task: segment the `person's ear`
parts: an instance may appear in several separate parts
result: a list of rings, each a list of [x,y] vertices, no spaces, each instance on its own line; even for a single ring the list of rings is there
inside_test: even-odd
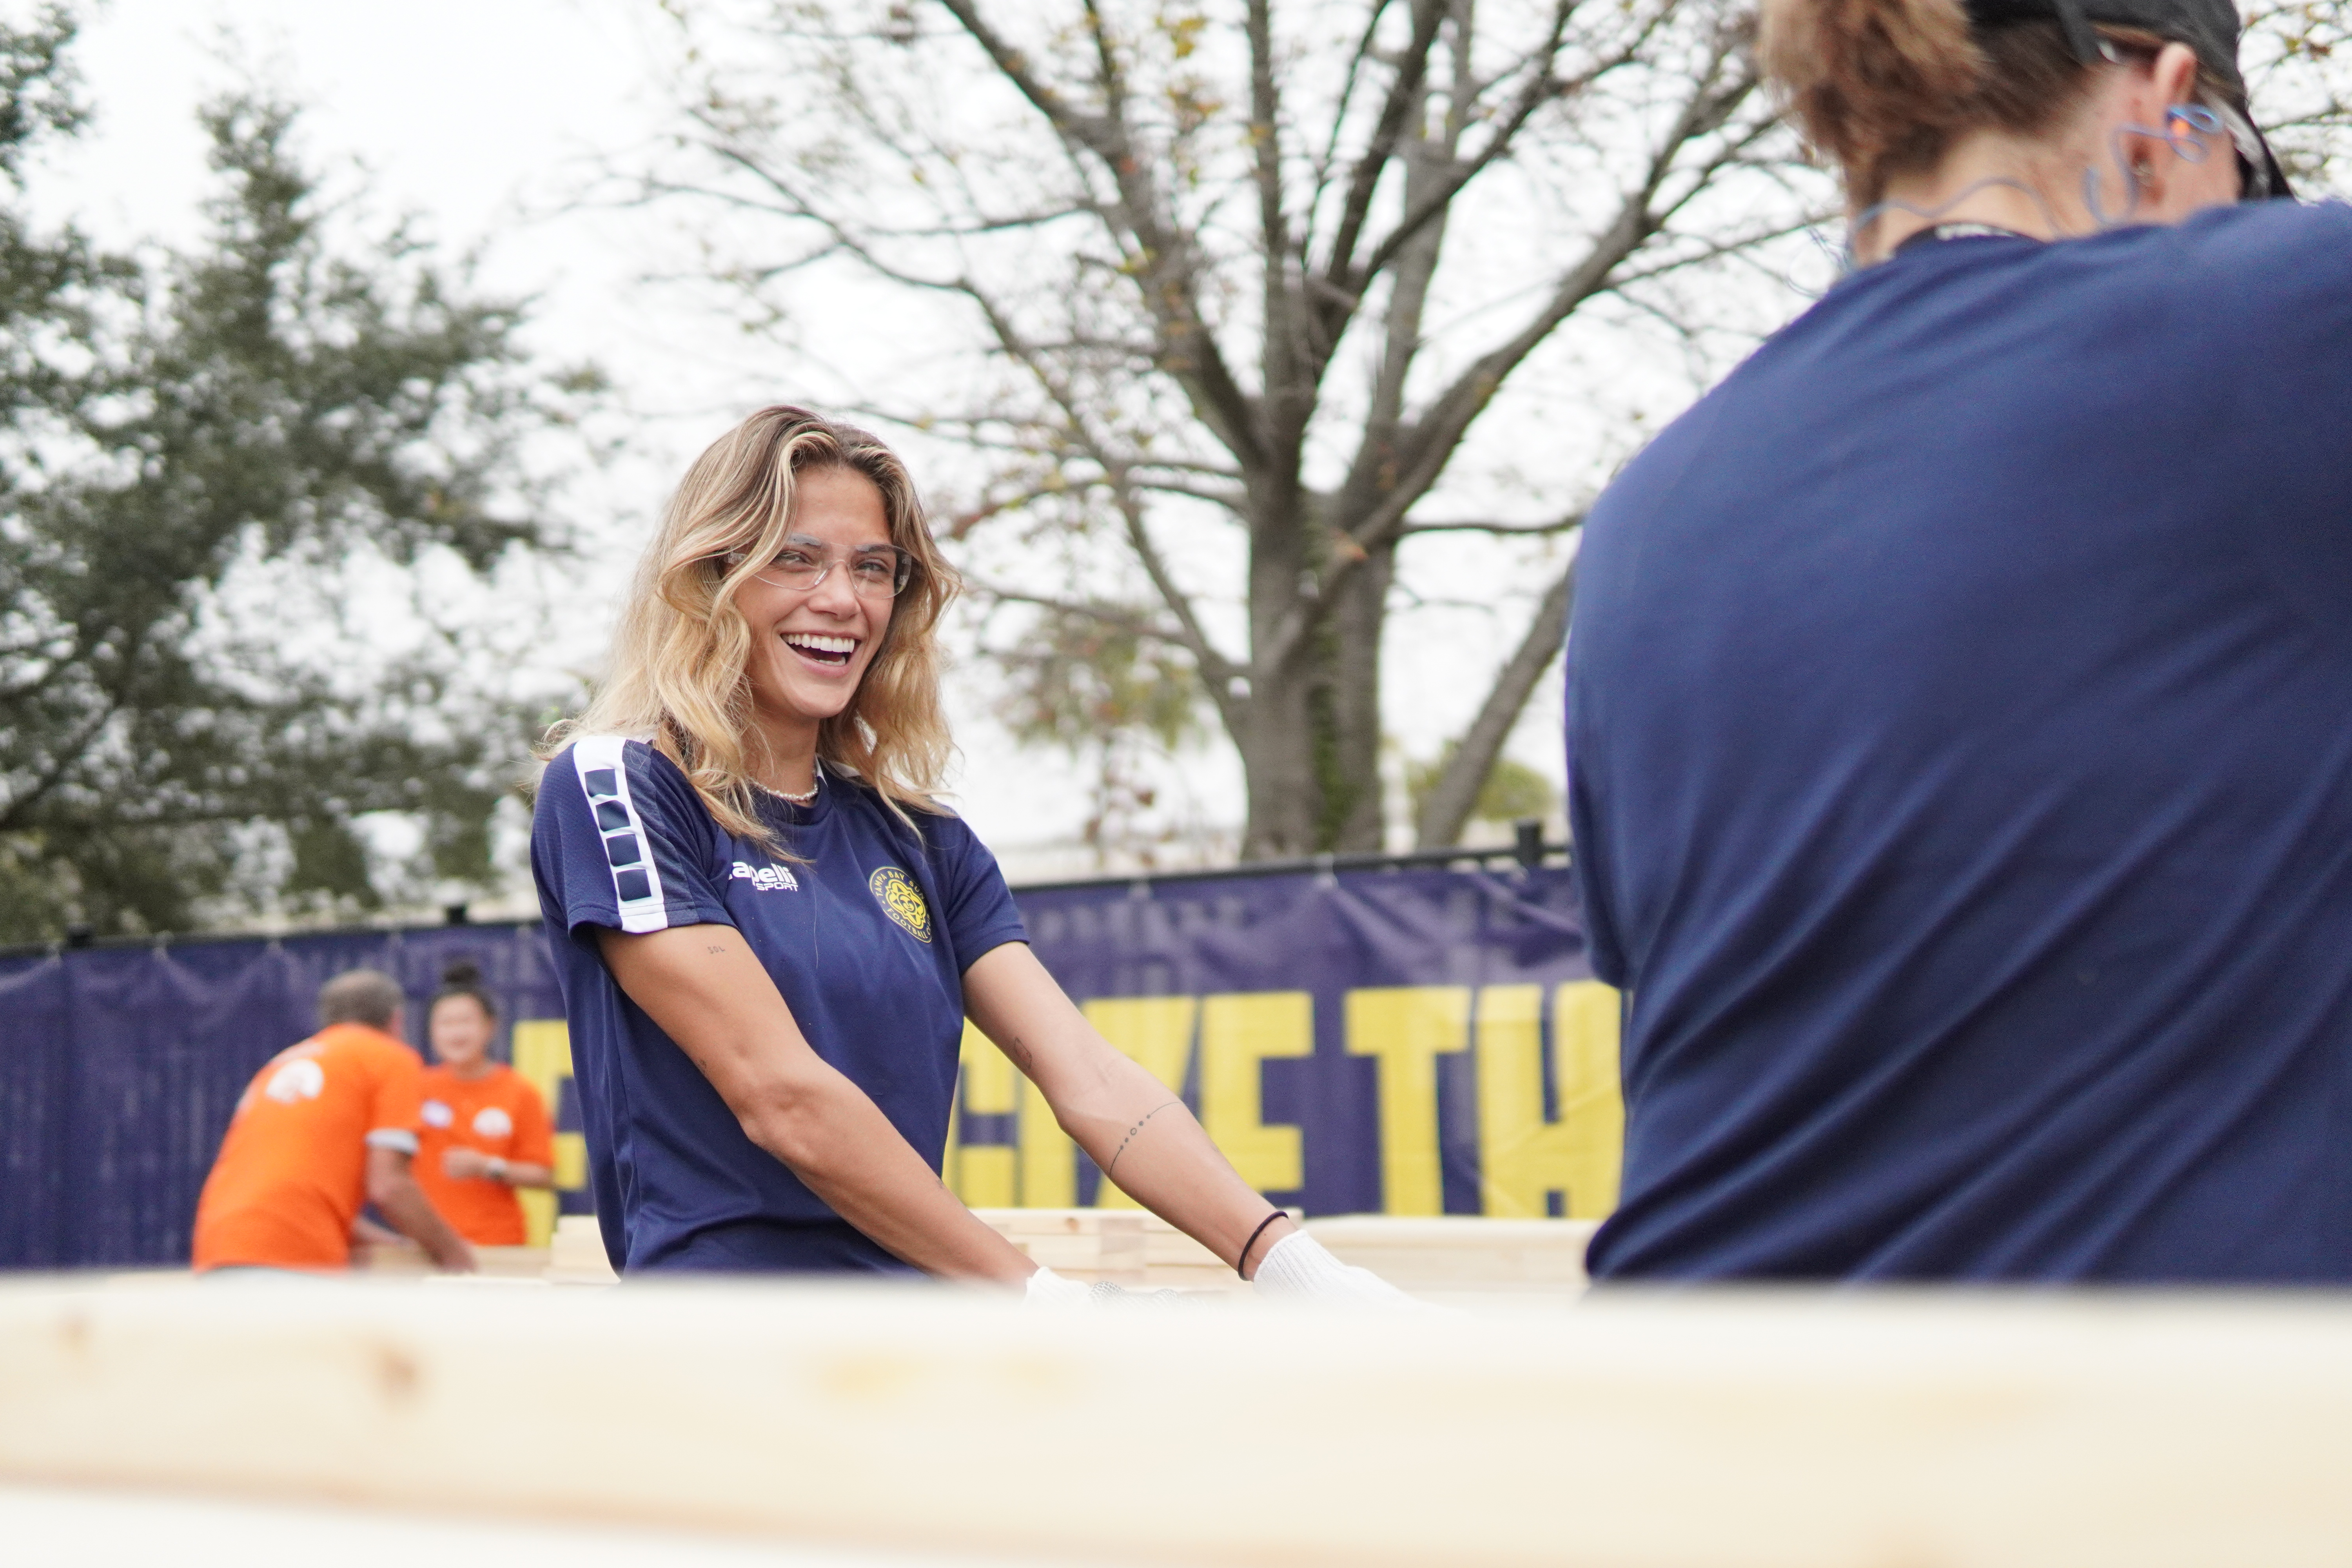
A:
[[[2145,89],[2147,108],[2154,112],[2141,125],[2163,127],[2163,143],[2133,142],[2132,171],[2146,216],[2152,221],[2179,221],[2199,209],[2237,201],[2242,179],[2236,143],[2210,109],[2199,104],[2200,66],[2196,53],[2184,44],[2168,44],[2151,65]],[[2168,143],[2174,156],[2163,156],[2163,144]]]
[[[2177,42],[2167,44],[2158,54],[2151,68],[2151,85],[2160,110],[2197,102],[2197,90],[2200,68],[2198,58],[2191,48]]]

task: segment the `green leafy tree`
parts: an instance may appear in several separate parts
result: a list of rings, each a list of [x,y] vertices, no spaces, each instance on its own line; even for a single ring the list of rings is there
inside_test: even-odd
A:
[[[536,374],[519,340],[520,306],[468,296],[463,279],[403,230],[340,254],[316,180],[289,153],[290,110],[252,93],[220,100],[202,115],[218,182],[202,246],[152,266],[102,255],[78,233],[34,234],[13,199],[0,206],[0,942],[47,939],[79,921],[103,933],[188,929],[242,903],[346,913],[382,900],[358,818],[394,811],[422,820],[431,873],[464,884],[489,877],[489,816],[526,748],[515,699],[445,637],[393,659],[372,658],[364,626],[313,627],[299,610],[367,610],[337,595],[397,593],[404,570],[442,555],[478,577],[511,552],[559,545],[520,463],[520,443],[571,416],[594,378]],[[0,38],[0,173],[19,199],[25,156],[43,136],[70,133],[81,119],[65,55],[72,23],[55,10]]]

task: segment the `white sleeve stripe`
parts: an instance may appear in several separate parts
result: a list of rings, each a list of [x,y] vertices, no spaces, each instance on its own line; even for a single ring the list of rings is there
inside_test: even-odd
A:
[[[371,1147],[388,1149],[414,1155],[419,1151],[419,1139],[414,1131],[399,1129],[376,1129],[366,1133],[364,1141]]]
[[[625,753],[626,738],[619,736],[590,736],[575,741],[572,751],[576,774],[598,825],[624,932],[641,933],[666,929],[670,924],[660,878],[650,842],[630,795]],[[622,825],[608,829],[601,807],[617,805]]]

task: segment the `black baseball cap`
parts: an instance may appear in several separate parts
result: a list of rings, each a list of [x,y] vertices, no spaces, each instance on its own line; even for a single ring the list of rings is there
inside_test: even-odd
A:
[[[2233,132],[2246,175],[2245,193],[2250,197],[2294,198],[2285,175],[2246,108],[2247,91],[2237,60],[2241,22],[2232,0],[1963,0],[1971,23],[1980,29],[2027,21],[2057,20],[2075,58],[2088,66],[2106,57],[2094,26],[2101,23],[2146,32],[2189,46],[2209,71],[2227,84],[2235,96]]]

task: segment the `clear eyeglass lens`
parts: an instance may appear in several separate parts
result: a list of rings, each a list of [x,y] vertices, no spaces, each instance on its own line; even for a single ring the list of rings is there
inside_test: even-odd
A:
[[[838,559],[830,560],[799,549],[788,548],[768,565],[753,574],[773,585],[799,591],[814,588],[833,567],[841,566],[855,592],[869,599],[888,599],[902,592],[911,579],[913,561],[902,552],[893,549],[862,553],[845,562]]]

